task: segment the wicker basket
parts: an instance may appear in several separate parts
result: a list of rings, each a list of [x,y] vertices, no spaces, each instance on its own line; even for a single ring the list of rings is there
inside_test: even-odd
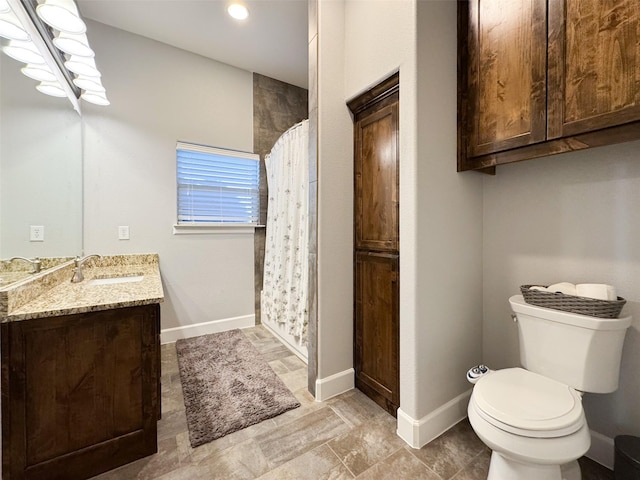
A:
[[[522,285],[520,288],[525,302],[533,305],[585,315],[603,318],[617,318],[627,300],[617,296],[617,300],[609,301],[575,296],[529,289],[532,285]]]

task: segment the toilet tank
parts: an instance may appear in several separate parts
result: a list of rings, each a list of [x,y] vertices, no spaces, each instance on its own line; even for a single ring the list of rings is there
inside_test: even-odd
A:
[[[523,367],[529,370],[559,381],[583,392],[609,393],[618,389],[619,371],[623,344],[626,331],[632,320],[630,316],[614,319],[599,318],[550,309],[527,304],[521,295],[514,295],[509,300],[511,307],[516,316],[519,331],[520,359]]]

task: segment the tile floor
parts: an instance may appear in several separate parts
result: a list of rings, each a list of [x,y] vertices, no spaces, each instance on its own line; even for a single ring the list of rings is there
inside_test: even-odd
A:
[[[175,348],[173,344],[162,346],[162,419],[158,424],[158,454],[145,458],[98,476],[94,480],[123,480],[136,479],[181,480],[246,479],[277,480],[303,479],[316,480],[368,479],[455,480],[484,480],[487,476],[490,452],[476,436],[465,419],[420,450],[411,449],[395,433],[396,420],[356,389],[322,403],[316,402],[306,389],[306,365],[286,349],[262,325],[243,331],[301,403],[301,407],[274,418],[196,448],[190,448]],[[613,479],[612,472],[583,457],[580,462],[583,470],[583,480]]]

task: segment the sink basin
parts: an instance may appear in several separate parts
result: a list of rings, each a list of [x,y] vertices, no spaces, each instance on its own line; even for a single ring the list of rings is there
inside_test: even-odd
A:
[[[143,275],[134,275],[132,276],[122,276],[102,278],[96,278],[92,279],[87,282],[90,285],[107,285],[123,283],[129,283],[142,281],[144,277]]]

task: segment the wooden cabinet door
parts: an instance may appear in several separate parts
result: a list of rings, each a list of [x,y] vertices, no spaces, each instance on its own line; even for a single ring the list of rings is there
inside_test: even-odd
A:
[[[354,169],[355,179],[355,245],[357,249],[365,249],[395,251],[399,249],[398,203],[398,94],[396,94],[358,116],[354,127],[355,155]]]
[[[399,256],[394,254],[367,252],[357,252],[355,264],[355,375],[356,387],[362,391],[388,411],[395,416],[399,405]]]
[[[2,325],[2,392],[3,474],[10,479],[84,479],[157,452],[158,335],[159,305],[148,305],[57,317],[19,321]]]
[[[548,138],[558,138],[624,124],[640,119],[640,2],[636,0],[549,0],[549,105]]]
[[[546,0],[470,0],[468,8],[467,42],[468,46],[467,111],[468,156],[477,156],[510,149],[544,141],[546,133],[546,54],[547,50],[546,11]]]

